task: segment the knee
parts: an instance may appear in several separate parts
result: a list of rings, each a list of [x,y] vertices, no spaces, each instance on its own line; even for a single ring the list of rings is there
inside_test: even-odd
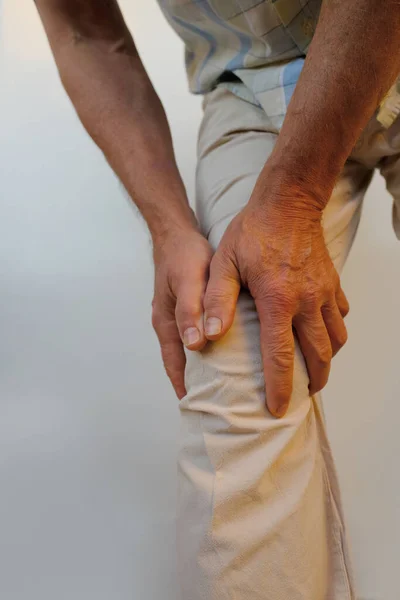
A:
[[[187,394],[181,402],[182,411],[199,411],[207,415],[220,416],[231,432],[252,428],[256,431],[262,430],[276,422],[276,427],[281,427],[304,419],[312,405],[308,390],[309,380],[304,360],[300,350],[296,344],[293,383],[293,392],[288,412],[283,419],[278,420],[270,414],[266,406],[264,374],[260,346],[260,326],[254,302],[250,295],[243,291],[239,297],[234,322],[228,333],[219,341],[209,343],[201,352],[187,352],[187,362],[185,376]]]

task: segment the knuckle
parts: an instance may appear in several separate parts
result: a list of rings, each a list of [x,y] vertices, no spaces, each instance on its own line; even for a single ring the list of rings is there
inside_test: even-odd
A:
[[[284,349],[282,348],[277,350],[273,348],[272,350],[273,352],[272,356],[273,362],[275,366],[280,372],[286,372],[290,370],[292,365],[293,359],[293,354],[290,349]]]
[[[280,281],[279,279],[271,281],[266,281],[265,277],[259,279],[256,286],[257,292],[257,296],[261,301],[263,300],[267,301],[273,311],[291,310],[294,304],[296,294],[292,287],[285,282]]]
[[[199,319],[201,315],[201,310],[198,302],[192,301],[193,302],[187,301],[182,301],[177,303],[176,310],[176,315],[179,320],[185,322],[190,322],[190,323]]]
[[[304,305],[307,312],[315,313],[319,311],[322,303],[321,300],[322,297],[325,296],[325,292],[322,292],[321,289],[314,288],[310,289],[307,289],[304,295],[303,301],[303,305]]]
[[[343,316],[344,317],[348,315],[350,311],[350,307],[348,302],[347,299],[344,299],[343,305],[341,308],[341,312]]]
[[[321,347],[317,347],[316,352],[316,358],[318,367],[322,369],[326,369],[330,364],[332,357],[332,351],[331,347],[325,346]]]
[[[348,339],[348,335],[347,330],[344,328],[339,331],[335,332],[334,336],[334,340],[337,346],[341,348],[345,345]]]
[[[285,284],[285,283],[278,278],[269,278],[264,274],[260,274],[254,278],[253,283],[258,290],[260,295],[266,294],[265,295],[271,298],[278,298],[282,296],[284,297],[290,293],[290,289]]]
[[[328,280],[328,281],[323,282],[319,290],[318,296],[324,300],[324,301],[329,298],[330,299],[334,297],[335,293],[336,286],[332,280]]]
[[[157,331],[158,331],[160,327],[162,319],[161,313],[159,309],[153,300],[152,316],[151,319],[152,325],[156,332]]]
[[[347,343],[348,339],[348,334],[346,329],[344,328],[337,337],[338,345],[339,343],[340,347],[344,346]]]

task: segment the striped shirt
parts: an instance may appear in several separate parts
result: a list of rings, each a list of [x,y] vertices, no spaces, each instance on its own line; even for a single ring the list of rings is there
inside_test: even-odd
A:
[[[271,130],[279,131],[305,59],[306,54],[317,24],[323,0],[158,0],[162,10],[171,25],[185,43],[185,60],[190,89],[193,93],[202,94],[210,91],[218,85],[223,85],[245,100],[262,107],[270,120]],[[390,90],[390,95],[381,106],[382,123],[388,128],[400,112],[400,102],[399,83]]]
[[[322,0],[159,0],[160,6],[169,22],[185,43],[185,60],[190,90],[194,93],[206,93],[221,83],[246,100],[262,106],[268,106],[268,113],[272,121],[271,125],[280,127],[288,104],[299,75],[317,23]]]

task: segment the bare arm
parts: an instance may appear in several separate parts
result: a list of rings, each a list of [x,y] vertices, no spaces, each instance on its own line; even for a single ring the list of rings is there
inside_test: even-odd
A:
[[[348,311],[348,304],[325,244],[321,222],[322,211],[329,199],[336,180],[359,135],[400,72],[400,0],[324,0],[319,23],[274,150],[260,175],[249,203],[229,226],[211,262],[210,277],[204,302],[206,316],[221,319],[221,332],[214,339],[224,335],[231,325],[240,284],[246,285],[254,298],[261,323],[261,341],[268,408],[277,416],[282,416],[287,409],[292,391],[294,359],[294,328],[306,361],[310,381],[309,390],[312,395],[323,388],[327,381],[332,357],[346,342],[347,334],[343,319]]]
[[[191,349],[200,349],[205,343],[202,303],[212,252],[208,243],[198,231],[196,221],[187,201],[185,190],[175,162],[171,137],[165,113],[146,73],[118,6],[117,0],[35,0],[53,52],[63,84],[85,128],[99,147],[145,218],[152,236],[155,267],[155,288],[153,304],[153,323],[160,342],[164,365],[179,398],[185,394],[184,377],[185,356],[181,342]]]
[[[143,66],[131,36],[125,24],[116,0],[35,0],[51,46],[63,84],[85,128],[102,151],[143,215],[154,238],[162,234],[167,228],[193,226],[195,222],[187,202],[185,190],[175,162],[170,132],[164,110]]]
[[[264,170],[265,182],[271,178],[272,172],[276,169],[287,185],[310,195],[309,200],[314,199],[317,208],[323,208],[328,200],[335,181],[361,132],[400,72],[400,1],[393,0],[325,0],[315,34],[301,75],[297,85],[275,150]],[[264,181],[261,174],[260,185]]]

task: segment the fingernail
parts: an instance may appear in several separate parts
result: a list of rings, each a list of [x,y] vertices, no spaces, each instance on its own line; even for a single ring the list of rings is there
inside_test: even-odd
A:
[[[189,346],[194,344],[198,342],[200,338],[200,334],[199,330],[195,327],[188,327],[184,332],[184,342],[185,346]]]
[[[286,413],[288,409],[288,403],[280,406],[275,409],[275,416],[277,416],[279,418],[283,417]]]
[[[206,320],[205,327],[205,331],[206,335],[212,336],[217,335],[221,332],[222,328],[222,322],[219,318],[215,317],[210,317]]]

